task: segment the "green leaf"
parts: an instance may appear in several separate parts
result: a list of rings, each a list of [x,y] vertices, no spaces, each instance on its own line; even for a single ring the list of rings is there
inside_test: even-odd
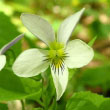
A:
[[[105,98],[101,95],[95,94],[96,93],[92,93],[88,91],[87,92],[83,92],[75,93],[72,97],[72,99],[76,98],[77,99],[84,99],[89,101],[96,105],[97,107],[100,106],[101,103],[107,99]]]
[[[44,110],[41,108],[34,108],[31,110]]]
[[[110,110],[110,99],[105,101],[104,101],[99,108],[99,110],[105,110],[106,107],[106,110]]]
[[[1,22],[0,23],[0,49],[6,44],[12,40],[17,36],[20,34],[17,30],[17,27],[13,24],[12,23],[9,17],[4,14],[0,12],[0,21],[3,21]],[[21,43],[20,42],[16,44],[11,48],[14,50],[16,56],[17,55],[21,52]]]
[[[96,94],[89,92],[78,92],[80,93],[75,93],[72,97],[72,98],[68,100],[66,107],[66,110],[106,110],[104,109],[103,109],[105,105],[105,109],[110,103],[110,98],[105,98],[101,95]],[[108,108],[110,107],[108,107],[107,110],[110,110]],[[100,108],[102,109],[99,109]]]
[[[95,42],[97,38],[97,36],[93,38],[88,44],[88,45],[92,47]]]
[[[7,104],[0,103],[0,110],[8,110],[8,108]]]
[[[78,69],[69,69],[69,80],[71,80],[77,70]]]
[[[29,78],[22,78],[15,76],[11,70],[7,70],[5,69],[1,71],[0,74],[0,101],[6,101],[19,99],[23,99],[29,97],[31,97],[35,95],[36,97],[34,98],[39,99],[41,95],[41,83],[37,81],[35,81]]]
[[[57,104],[56,99],[54,98],[52,103],[49,107],[49,110],[56,110]]]
[[[49,68],[43,73],[45,74],[42,74],[44,79],[43,80],[43,87],[42,96],[43,104],[44,102],[45,106],[49,107],[48,106],[50,107],[51,101],[52,103],[53,97],[56,101],[55,95],[55,93],[56,95],[55,90],[52,77],[50,73],[51,73],[50,68]]]
[[[91,102],[87,100],[83,99],[78,98],[80,99],[75,99],[75,98],[71,100],[67,103],[66,110],[98,110],[96,106]]]
[[[97,20],[95,21],[90,25],[91,27],[89,28],[91,28],[90,32],[92,33],[89,33],[93,36],[97,35],[97,39],[104,39],[108,37],[109,36],[110,24],[104,24]]]
[[[110,76],[109,78],[110,74],[110,65],[109,64],[105,64],[105,65],[99,67],[87,69],[82,73],[82,76],[79,80],[82,84],[92,86],[97,86],[106,85],[109,80],[110,82]]]
[[[66,105],[66,101],[61,99],[60,100],[58,103],[57,101],[57,105],[56,110],[65,110]]]

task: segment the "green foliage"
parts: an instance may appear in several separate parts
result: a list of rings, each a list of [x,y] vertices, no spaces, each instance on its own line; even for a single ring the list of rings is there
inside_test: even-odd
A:
[[[8,108],[7,104],[0,103],[0,110],[8,110]]]
[[[87,100],[83,99],[75,99],[74,97],[74,100],[69,101],[67,106],[66,110],[89,110],[87,109],[92,110],[97,110],[96,106],[91,102]]]
[[[110,99],[105,101],[100,105],[99,110],[105,110],[106,107],[106,110],[110,110],[110,105],[109,107],[110,103]]]
[[[108,98],[104,98],[103,96],[99,95],[89,92],[78,92],[80,93],[75,93],[72,97],[67,103],[66,108],[66,110],[89,110],[87,109],[92,110],[103,110],[104,107],[108,107],[110,103],[110,99]]]
[[[0,12],[0,22],[1,20],[0,25],[0,48],[2,48],[2,46],[3,46],[12,40],[20,34],[16,28],[16,26],[12,24],[10,17],[6,16],[6,15]],[[16,44],[12,47],[12,48],[16,56],[17,55],[21,52],[21,43],[20,42]]]
[[[51,102],[52,100],[54,104],[53,98],[54,98],[56,102],[55,94],[55,90],[53,82],[52,77],[50,73],[51,73],[49,68],[45,73],[44,71],[43,78],[43,87],[44,85],[42,92],[42,99],[44,103],[45,107],[45,108],[49,108],[51,104]]]
[[[41,108],[34,108],[31,110],[44,110]]]
[[[95,37],[87,44],[92,47],[95,42],[97,38],[98,37]]]
[[[35,81],[29,78],[22,78],[15,76],[12,72],[12,71],[4,69],[4,71],[3,69],[0,73],[0,101],[7,101],[12,100],[23,99],[25,98],[34,96],[37,99],[39,99],[41,95],[41,83],[39,81]]]
[[[102,86],[103,88],[104,84],[106,87],[108,85],[109,87],[109,83],[108,83],[110,80],[110,76],[109,78],[110,74],[110,65],[106,64],[103,66],[94,68],[88,69],[83,72],[83,75],[80,79],[81,83],[85,85],[94,86]]]
[[[97,20],[92,23],[94,24],[91,24],[91,31],[93,36],[97,35],[98,37],[98,38],[102,39],[103,38],[108,37],[110,28],[110,24],[103,24],[99,21]]]

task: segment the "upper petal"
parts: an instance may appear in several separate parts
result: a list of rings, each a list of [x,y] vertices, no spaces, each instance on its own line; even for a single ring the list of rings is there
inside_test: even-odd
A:
[[[21,17],[22,22],[27,28],[27,29],[40,39],[48,45],[49,45],[49,43],[54,41],[55,39],[55,34],[50,24],[45,20],[39,16],[38,15],[30,14],[22,14]]]
[[[78,39],[70,41],[67,45],[66,52],[68,57],[66,58],[65,62],[69,68],[79,68],[88,64],[92,59],[94,55],[93,49],[84,42]]]
[[[31,77],[39,74],[39,73],[43,72],[48,68],[49,64],[49,63],[44,61],[45,57],[44,57],[47,53],[47,51],[46,50],[34,49],[31,49],[27,50],[20,54],[14,63],[12,68],[14,72],[17,76],[26,77]]]
[[[64,20],[60,26],[58,33],[57,40],[59,42],[64,42],[62,43],[66,44],[72,32],[75,28],[75,27],[79,20],[85,9],[83,7],[83,9],[76,13],[70,16]]]
[[[66,65],[64,63],[63,71],[60,67],[59,69],[59,71],[57,67],[55,71],[55,68],[51,66],[51,71],[54,83],[56,90],[57,96],[57,100],[59,100],[65,91],[67,86],[68,80],[68,70]]]
[[[0,55],[0,71],[3,69],[6,63],[6,56],[4,55]]]

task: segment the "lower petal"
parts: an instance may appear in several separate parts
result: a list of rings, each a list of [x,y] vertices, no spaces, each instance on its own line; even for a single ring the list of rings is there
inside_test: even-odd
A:
[[[13,69],[14,73],[18,76],[25,77],[30,77],[35,76],[42,72],[43,72],[48,68],[49,64],[49,62],[44,61],[45,59],[45,57],[44,57],[47,53],[48,51],[47,50],[35,49],[31,49],[27,50],[20,54],[16,60],[13,65]]]
[[[62,69],[60,68],[55,68],[55,67],[51,65],[51,71],[54,83],[56,90],[57,96],[57,100],[59,100],[65,91],[67,86],[68,80],[68,70],[66,65],[64,64],[63,68]]]

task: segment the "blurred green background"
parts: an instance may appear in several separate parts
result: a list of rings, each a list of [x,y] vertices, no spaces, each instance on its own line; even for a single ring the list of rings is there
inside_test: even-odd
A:
[[[93,46],[95,53],[94,59],[86,66],[80,69],[76,70],[69,70],[70,72],[69,79],[69,83],[65,95],[64,93],[65,98],[61,100],[65,100],[67,99],[75,92],[88,90],[93,92],[95,93],[102,94],[106,97],[110,97],[110,0],[0,0],[0,48],[5,44],[15,37],[20,33],[24,33],[25,31],[25,37],[22,41],[22,50],[24,50],[30,48],[38,47],[41,48],[46,48],[46,45],[34,36],[27,30],[26,29],[21,22],[20,17],[21,13],[25,12],[30,13],[37,14],[46,19],[51,23],[56,33],[59,27],[59,26],[64,19],[77,11],[85,7],[86,9],[81,19],[72,35],[70,39],[75,39],[77,38],[82,40],[88,43],[88,42],[96,36],[97,36],[97,38],[94,45]],[[16,48],[15,51],[18,55],[20,52],[19,47],[15,44]]]

